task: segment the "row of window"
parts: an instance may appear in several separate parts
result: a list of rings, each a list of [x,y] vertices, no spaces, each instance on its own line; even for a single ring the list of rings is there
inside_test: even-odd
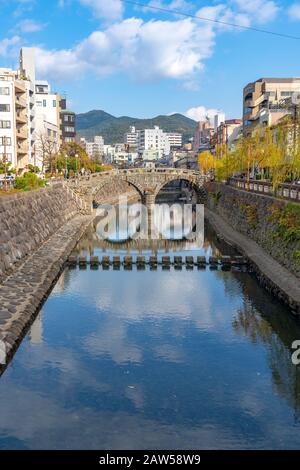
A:
[[[12,154],[10,153],[6,153],[4,156],[4,153],[0,153],[0,160],[4,161],[3,160],[5,156],[6,157],[6,161],[12,161]]]
[[[66,126],[64,129],[65,132],[68,133],[73,133],[75,132],[75,128],[73,127]]]
[[[4,146],[4,143],[6,143],[6,146],[11,146],[11,138],[9,137],[0,137],[0,145]]]
[[[64,122],[74,122],[75,120],[75,116],[73,115],[64,115]]]
[[[11,127],[11,121],[7,120],[0,120],[0,129],[10,129]]]
[[[6,95],[6,96],[10,95],[10,88],[8,87],[0,87],[0,95]]]
[[[47,107],[47,100],[43,99],[45,100],[40,101],[36,101],[36,105],[39,107]],[[52,102],[53,107],[56,107],[56,100],[53,100],[53,104]]]
[[[10,104],[0,104],[0,112],[10,112]]]

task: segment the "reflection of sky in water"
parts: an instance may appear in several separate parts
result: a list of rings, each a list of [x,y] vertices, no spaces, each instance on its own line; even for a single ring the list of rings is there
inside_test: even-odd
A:
[[[73,270],[64,272],[14,359],[0,380],[0,448],[275,448],[300,448],[300,431],[297,418],[300,399],[296,369],[291,365],[289,346],[295,337],[300,337],[300,329],[284,310],[258,287],[249,274],[217,271],[146,271],[141,272]]]

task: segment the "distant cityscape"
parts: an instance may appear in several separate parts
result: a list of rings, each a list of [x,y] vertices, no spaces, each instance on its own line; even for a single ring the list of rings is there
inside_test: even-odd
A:
[[[198,154],[207,150],[214,154],[217,146],[225,145],[230,149],[234,148],[241,137],[251,135],[258,126],[274,126],[287,115],[297,112],[297,106],[294,102],[295,95],[300,94],[300,78],[262,78],[245,86],[243,91],[239,90],[243,99],[243,118],[227,119],[224,113],[218,112],[213,118],[209,117],[195,124],[194,135],[185,141],[180,130],[170,132],[156,125],[151,128],[137,128],[131,125],[124,135],[123,141],[106,144],[103,136],[99,135],[89,138],[76,133],[76,114],[68,108],[67,98],[63,95],[53,92],[49,81],[39,80],[36,76],[34,48],[22,48],[20,52],[20,62],[18,70],[0,68],[0,162],[5,158],[20,175],[31,165],[43,171],[45,146],[51,149],[51,153],[56,153],[66,144],[79,143],[91,159],[100,164],[105,163],[121,167],[139,166],[149,168],[160,166],[174,166],[192,168],[197,167]]]

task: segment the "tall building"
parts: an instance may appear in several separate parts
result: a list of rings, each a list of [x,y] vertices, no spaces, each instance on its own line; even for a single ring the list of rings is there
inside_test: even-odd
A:
[[[290,111],[284,107],[284,101],[295,93],[300,93],[300,78],[261,78],[256,81],[246,85],[243,91],[243,132],[245,136],[251,134],[258,125],[263,124],[270,126],[275,124],[285,115],[290,113]]]
[[[199,121],[196,128],[194,133],[193,146],[193,151],[196,155],[199,151],[203,150],[202,151],[210,147],[211,139],[214,133],[214,128],[211,124],[210,120],[206,119],[205,121]]]
[[[167,135],[170,145],[171,149],[177,149],[182,147],[182,134],[174,132],[169,132],[171,133],[167,133]]]
[[[20,172],[25,169],[29,162],[29,127],[30,123],[28,115],[28,91],[26,81],[21,77],[19,73],[8,69],[0,69],[0,159],[3,160],[5,154],[6,161],[12,163],[10,164]]]
[[[101,161],[103,160],[104,152],[104,140],[102,136],[95,136],[93,141],[91,142],[84,140],[86,139],[81,139],[81,141],[85,147],[86,151],[90,158],[96,161]]]
[[[67,105],[66,98],[62,98],[60,101],[60,110],[61,108],[60,117],[60,126],[61,138],[62,144],[75,142],[76,138],[76,114],[73,112],[67,109]]]
[[[132,125],[129,129],[129,132],[125,133],[124,136],[124,144],[130,147],[130,148],[135,147],[137,146],[138,132],[137,132],[135,127],[133,126]]]
[[[225,114],[222,112],[218,112],[214,117],[214,130],[217,131],[217,129],[221,124],[225,122]]]
[[[238,119],[233,119],[229,120],[226,120],[219,125],[217,129],[217,144],[225,144],[229,146],[230,147],[234,145],[241,136],[243,127],[242,124],[242,120]]]
[[[168,138],[168,134],[161,129],[157,125],[152,129],[146,129],[138,131],[138,151],[141,156],[146,151],[152,150],[156,152],[159,158],[170,154],[170,143]]]
[[[0,161],[4,156],[4,149],[8,160],[20,173],[26,169],[29,164],[37,165],[42,169],[44,165],[43,148],[46,141],[48,141],[48,154],[50,149],[53,153],[57,151],[62,142],[63,138],[73,138],[75,130],[75,117],[74,113],[67,111],[64,103],[66,114],[74,119],[69,127],[73,129],[69,134],[61,123],[62,115],[60,107],[61,99],[59,95],[51,92],[50,84],[46,81],[37,80],[35,74],[35,48],[22,48],[20,52],[19,69],[15,71],[10,69],[0,69]]]

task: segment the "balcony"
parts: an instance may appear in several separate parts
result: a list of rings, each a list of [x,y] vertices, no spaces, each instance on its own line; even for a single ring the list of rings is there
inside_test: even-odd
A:
[[[21,155],[25,155],[28,154],[29,150],[29,147],[27,142],[22,142],[24,143],[18,143],[17,146],[17,153]]]
[[[27,126],[23,126],[25,127],[21,127],[17,129],[17,139],[20,140],[26,140],[28,137],[28,131]]]
[[[27,108],[27,101],[25,97],[16,95],[16,107],[25,108]]]
[[[16,114],[16,122],[18,123],[27,124],[27,115],[25,113],[21,112],[18,111]]]
[[[20,80],[16,80],[15,83],[15,89],[17,93],[25,93],[26,91],[26,86],[24,82],[25,81]]]

